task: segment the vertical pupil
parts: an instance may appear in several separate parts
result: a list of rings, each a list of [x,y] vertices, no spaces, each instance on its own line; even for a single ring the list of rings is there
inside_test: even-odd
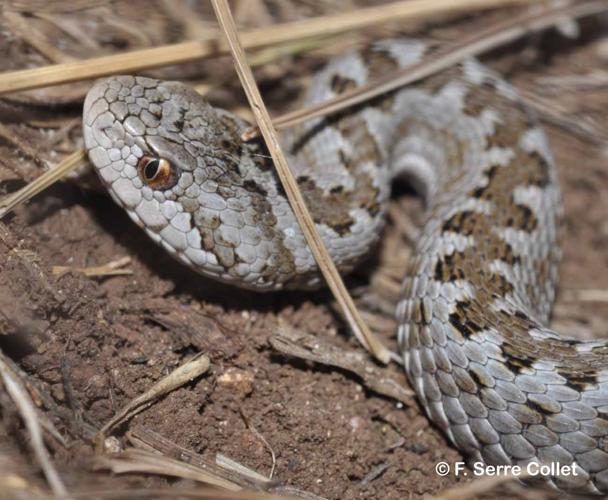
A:
[[[144,169],[144,173],[145,177],[149,180],[153,179],[157,175],[160,164],[159,160],[157,159],[153,159],[147,163]]]

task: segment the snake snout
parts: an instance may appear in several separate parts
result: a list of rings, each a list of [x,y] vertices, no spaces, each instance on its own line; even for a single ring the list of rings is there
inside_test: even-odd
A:
[[[138,153],[135,147],[135,138],[126,125],[129,118],[124,119],[128,113],[128,104],[124,99],[120,99],[120,94],[125,94],[124,84],[128,82],[128,78],[133,79],[133,77],[114,77],[96,82],[86,96],[83,108],[83,130],[85,145],[92,163],[98,170],[110,165],[116,168],[124,163],[130,155],[129,153]],[[132,163],[135,158],[126,163]],[[131,150],[127,151],[125,147]]]

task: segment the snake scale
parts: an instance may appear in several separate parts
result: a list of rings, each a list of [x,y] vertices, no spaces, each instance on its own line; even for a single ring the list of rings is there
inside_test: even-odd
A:
[[[397,306],[398,338],[409,379],[429,417],[468,458],[490,464],[557,463],[575,465],[576,475],[544,477],[545,482],[573,492],[608,493],[608,345],[603,341],[581,341],[562,338],[547,326],[555,291],[560,250],[556,240],[562,207],[555,166],[545,135],[512,86],[472,58],[448,70],[331,117],[313,119],[286,132],[283,143],[291,167],[325,245],[340,270],[350,272],[380,238],[392,179],[407,177],[426,199],[426,215]],[[178,259],[205,276],[253,290],[310,289],[323,285],[320,274],[262,143],[241,141],[241,134],[250,124],[229,112],[212,107],[192,89],[180,83],[130,76],[117,76],[95,83],[84,104],[84,137],[89,157],[114,199],[148,235]],[[334,59],[312,79],[304,104],[318,103],[385,73],[417,63],[430,48],[421,41],[385,40]]]

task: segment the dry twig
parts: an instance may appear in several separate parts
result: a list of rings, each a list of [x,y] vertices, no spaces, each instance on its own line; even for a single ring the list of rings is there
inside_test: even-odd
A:
[[[31,198],[75,170],[82,165],[85,159],[85,152],[82,150],[78,150],[65,158],[54,168],[48,171],[28,184],[23,188],[7,196],[0,201],[0,219],[13,210],[15,207]]]
[[[174,370],[170,374],[154,384],[153,386],[144,393],[133,399],[102,427],[96,439],[99,447],[102,448],[102,441],[109,430],[119,423],[126,419],[131,417],[143,408],[143,406],[187,383],[205,373],[208,369],[210,365],[210,360],[206,355],[199,354]]]
[[[400,382],[396,381],[386,374],[386,370],[375,365],[359,352],[347,352],[326,343],[314,336],[282,324],[279,331],[269,339],[271,346],[277,351],[287,355],[316,362],[325,365],[337,367],[354,374],[359,377],[367,388],[377,393],[394,399],[408,406],[414,404],[414,393]]]
[[[44,444],[41,428],[35,407],[27,391],[21,382],[16,376],[5,361],[3,355],[0,355],[0,374],[6,390],[16,405],[24,421],[29,433],[31,440],[31,445],[37,460],[55,496],[63,498],[69,498],[65,487],[54,465]]]

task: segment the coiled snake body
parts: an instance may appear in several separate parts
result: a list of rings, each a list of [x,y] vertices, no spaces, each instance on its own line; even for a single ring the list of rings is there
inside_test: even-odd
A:
[[[399,341],[409,379],[429,417],[470,458],[492,464],[525,464],[529,462],[575,464],[576,475],[546,477],[549,484],[577,492],[608,492],[608,347],[604,341],[585,342],[561,338],[546,326],[555,293],[559,255],[556,235],[560,212],[560,198],[554,163],[544,135],[511,86],[473,59],[456,67],[333,117],[313,120],[291,131],[284,141],[290,164],[328,250],[341,270],[350,271],[380,237],[392,178],[407,175],[425,195],[427,213],[397,308]],[[318,269],[261,143],[244,143],[239,135],[249,125],[231,113],[211,107],[191,89],[179,83],[125,76],[100,81],[89,91],[84,108],[84,134],[89,157],[114,198],[151,237],[184,263],[206,276],[251,289],[313,288],[321,284]],[[326,100],[375,76],[417,62],[427,50],[423,42],[391,39],[334,60],[314,78],[305,101],[309,104]]]

